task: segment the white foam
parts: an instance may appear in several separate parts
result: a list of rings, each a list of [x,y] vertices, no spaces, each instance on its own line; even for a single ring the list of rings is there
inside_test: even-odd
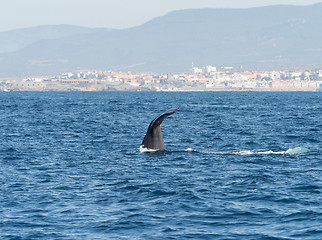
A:
[[[186,150],[185,148],[185,151],[190,152],[194,152],[195,150],[191,148],[187,148]]]
[[[276,151],[270,150],[264,151],[244,150],[233,152],[217,152],[199,151],[197,150],[192,148],[188,148],[183,151],[188,152],[198,152],[206,154],[223,155],[284,155],[289,154],[291,155],[304,153],[309,151],[309,150],[303,147],[295,147],[297,148],[292,148],[285,151]],[[146,148],[141,145],[140,148],[140,152],[153,153],[159,151],[159,150],[154,149],[150,149]]]
[[[243,151],[235,152],[232,154],[241,155],[250,155],[255,154],[257,153],[252,151],[246,150]]]
[[[140,151],[141,153],[146,152],[151,153],[159,151],[156,149],[150,149],[143,147],[143,145],[140,146]]]
[[[282,155],[286,152],[282,151],[277,151],[277,152],[270,150],[266,151],[261,151],[263,152],[259,151],[254,153],[255,154],[269,154],[267,155],[272,154]]]
[[[267,151],[255,151],[245,150],[241,150],[243,151],[229,152],[206,152],[204,153],[219,155],[250,155],[267,154],[282,154],[285,152],[275,152],[271,150]]]
[[[308,149],[300,147],[296,147],[298,148],[290,149],[289,149],[285,151],[274,151],[270,150],[266,151],[257,151],[245,150],[233,152],[203,152],[207,154],[222,155],[275,155],[282,155],[289,154],[293,155],[294,154],[298,154],[308,152]]]

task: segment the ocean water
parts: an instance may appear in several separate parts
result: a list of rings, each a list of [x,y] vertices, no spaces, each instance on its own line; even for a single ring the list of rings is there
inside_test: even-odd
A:
[[[95,93],[74,92],[66,93],[54,93],[11,92],[0,94],[0,104],[1,216],[0,231],[1,239],[322,239],[322,93],[291,93],[222,92],[204,93],[107,92]],[[162,128],[163,136],[167,151],[154,153],[141,153],[139,148],[150,121],[163,112],[179,106],[177,112],[163,121]]]

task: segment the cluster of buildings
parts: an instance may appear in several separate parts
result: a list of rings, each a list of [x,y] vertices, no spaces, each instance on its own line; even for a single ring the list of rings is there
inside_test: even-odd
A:
[[[193,67],[189,73],[174,73],[162,74],[123,72],[105,71],[94,71],[88,72],[66,73],[52,77],[31,77],[20,80],[7,80],[0,83],[0,89],[10,91],[322,91],[322,69],[306,70],[287,70],[253,71],[223,67],[219,69],[212,66],[207,66],[203,68]]]

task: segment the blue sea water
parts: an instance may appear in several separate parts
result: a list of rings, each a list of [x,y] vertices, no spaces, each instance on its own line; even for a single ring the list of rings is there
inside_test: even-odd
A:
[[[114,92],[88,93],[82,92],[55,93],[12,92],[0,94],[0,104],[1,216],[0,231],[1,239],[322,239],[322,93],[313,93],[200,92],[196,93]],[[156,153],[141,153],[139,148],[151,120],[163,112],[179,106],[177,112],[163,121],[162,129],[167,151]]]

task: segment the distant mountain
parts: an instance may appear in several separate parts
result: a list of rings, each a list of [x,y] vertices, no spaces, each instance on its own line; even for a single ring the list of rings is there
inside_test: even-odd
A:
[[[57,39],[74,35],[85,34],[89,34],[96,30],[84,27],[82,27],[67,25],[49,25],[47,26],[41,26],[22,29],[13,30],[4,32],[0,32],[0,53],[17,51],[31,44],[41,40],[46,40]]]
[[[200,66],[208,65],[221,66],[269,67],[314,64],[322,64],[322,16],[321,18],[322,4],[317,4],[310,6],[287,6],[283,5],[245,9],[196,9],[177,11],[172,12],[164,16],[156,18],[140,26],[123,30],[93,29],[69,26],[65,30],[56,25],[60,30],[56,32],[51,30],[56,26],[45,26],[36,30],[23,41],[11,37],[11,42],[15,43],[11,52],[4,52],[10,49],[8,42],[5,48],[0,48],[0,76],[10,76],[56,74],[61,72],[88,69],[101,69],[161,72],[189,70],[192,62]],[[16,37],[25,32],[32,32],[29,28],[15,31]],[[5,40],[6,33],[0,33],[0,44]]]

